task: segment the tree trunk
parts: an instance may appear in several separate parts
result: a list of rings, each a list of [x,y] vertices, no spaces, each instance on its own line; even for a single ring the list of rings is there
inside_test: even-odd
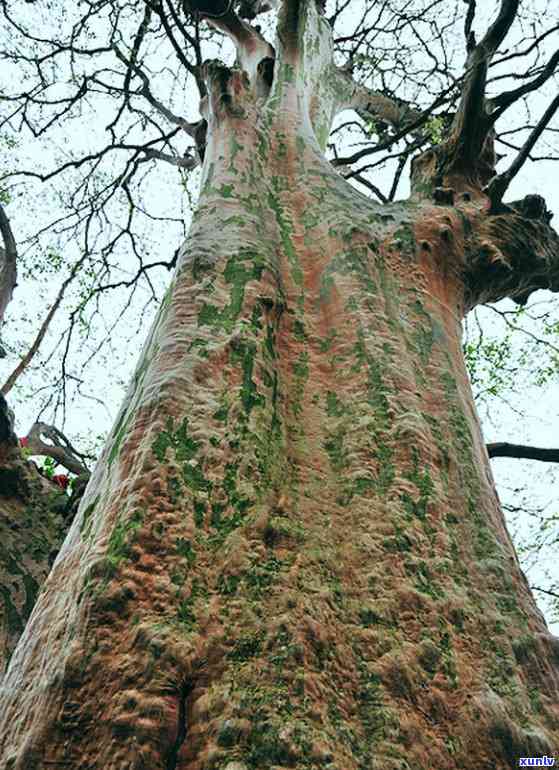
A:
[[[0,697],[0,757],[5,768],[77,767],[99,770],[231,770],[285,768],[456,770],[517,767],[518,757],[557,752],[559,728],[559,648],[534,603],[505,528],[461,353],[461,318],[472,291],[465,283],[465,260],[478,233],[486,239],[487,213],[480,191],[453,206],[421,199],[379,207],[350,187],[323,158],[327,106],[315,111],[310,94],[329,87],[320,68],[304,69],[293,51],[287,14],[271,92],[264,102],[242,73],[209,65],[208,142],[200,201],[175,276],[150,335],[111,438],[91,480],[78,514],[11,662]]]

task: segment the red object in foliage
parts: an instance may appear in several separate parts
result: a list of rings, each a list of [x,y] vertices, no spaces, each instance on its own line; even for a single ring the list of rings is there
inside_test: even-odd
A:
[[[62,474],[59,474],[52,476],[52,481],[58,485],[61,489],[66,490],[69,483],[69,479],[68,475]]]
[[[17,440],[19,440],[19,445],[22,447],[27,447],[29,443],[29,439],[26,437],[21,437]]]

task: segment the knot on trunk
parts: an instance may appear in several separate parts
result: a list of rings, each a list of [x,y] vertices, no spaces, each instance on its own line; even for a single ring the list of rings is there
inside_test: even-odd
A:
[[[277,5],[276,0],[241,0],[238,9],[238,14],[242,19],[253,20],[258,15],[274,9]]]
[[[484,143],[482,151],[475,159],[469,158],[463,161],[460,149],[452,139],[431,147],[412,160],[411,175],[411,187],[413,195],[423,198],[432,196],[437,203],[452,205],[445,200],[445,195],[442,191],[451,190],[456,194],[465,190],[482,195],[487,185],[495,176],[496,155],[494,149],[494,139],[491,133]]]
[[[271,86],[273,81],[275,60],[273,57],[266,57],[258,63],[257,73],[268,86]]]
[[[559,250],[559,238],[549,225],[549,213],[542,197],[533,195],[507,206],[501,204],[502,210],[497,214],[482,212],[477,228],[476,244],[471,243],[465,272],[466,306],[471,308],[478,304],[494,302],[507,297],[524,306],[532,293],[540,289],[557,290],[559,279],[556,256]]]
[[[249,81],[247,73],[241,70],[228,68],[220,60],[207,60],[202,67],[202,74],[208,90],[208,97],[202,102],[201,109],[207,112],[208,123],[224,117],[244,117],[243,101],[249,89]]]
[[[199,161],[203,164],[206,149],[208,125],[207,120],[204,118],[198,122],[195,127],[193,136]]]
[[[436,187],[433,192],[433,198],[436,203],[440,205],[445,205],[454,206],[454,201],[455,193],[452,188]]]
[[[518,213],[523,217],[527,219],[540,221],[546,224],[550,223],[553,217],[553,213],[548,209],[546,201],[542,196],[535,194],[528,195],[522,200],[513,202],[508,204],[508,208]]]
[[[273,56],[261,56],[245,62],[241,61],[233,68],[226,67],[220,60],[208,60],[202,66],[201,72],[207,88],[207,96],[203,98],[200,104],[200,111],[204,118],[200,125],[200,143],[197,136],[198,153],[202,155],[199,146],[206,147],[206,129],[214,127],[231,119],[247,119],[254,109],[258,101],[267,97],[274,77],[274,67],[275,61]]]

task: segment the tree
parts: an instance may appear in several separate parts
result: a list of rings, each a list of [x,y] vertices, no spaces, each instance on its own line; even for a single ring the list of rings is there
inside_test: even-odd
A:
[[[164,112],[138,59],[145,36],[165,33],[202,90],[202,122],[176,124],[194,138],[203,166],[200,196],[189,234],[113,431],[1,685],[0,756],[8,769],[61,766],[100,768],[445,768],[514,767],[523,756],[552,755],[559,747],[559,649],[534,603],[505,528],[471,394],[461,347],[461,318],[476,305],[509,297],[523,304],[534,290],[559,288],[559,243],[544,200],[536,195],[505,204],[505,192],[559,107],[555,95],[506,172],[495,174],[494,126],[509,108],[551,79],[559,59],[557,54],[521,85],[488,99],[488,71],[519,13],[517,0],[505,0],[478,43],[473,33],[475,2],[468,2],[466,25],[468,56],[454,103],[438,93],[434,105],[452,105],[433,125],[433,104],[424,109],[358,83],[334,62],[331,25],[313,0],[284,0],[279,12],[275,46],[229,5],[189,5],[185,13],[201,15],[235,40],[238,67],[198,59],[198,17],[191,33],[178,6],[149,3],[127,54],[115,32],[106,44],[88,49],[87,56],[114,54],[127,69],[120,95],[128,105],[133,78],[152,107]],[[365,116],[387,148],[406,137],[405,159],[442,134],[432,146],[412,158],[410,200],[374,203],[353,189],[324,155],[334,116],[348,107]],[[58,99],[68,111],[101,75],[80,81],[75,99]],[[196,63],[186,58],[174,34],[192,42]],[[244,2],[241,13],[251,19],[263,8]],[[24,109],[38,98],[31,89],[23,98]],[[334,163],[344,169],[360,151]],[[131,166],[152,148],[141,147]]]
[[[35,465],[28,463],[22,455],[12,429],[10,415],[4,397],[0,395],[0,594],[2,605],[0,632],[0,669],[2,675],[34,605],[39,588],[46,578],[68,529],[68,513],[75,501],[68,497],[57,484],[41,476]]]
[[[83,460],[61,432],[52,426],[38,422],[33,425],[27,437],[18,441],[13,428],[13,415],[0,391],[0,592],[3,608],[0,625],[0,671],[3,672],[33,608],[39,588],[47,576],[65,535],[89,474]],[[17,268],[17,248],[9,219],[0,203],[0,228],[5,246],[0,252],[0,325],[16,284]],[[51,461],[50,473],[41,474],[35,464],[27,462],[26,453],[45,456]],[[69,482],[68,475],[53,473],[56,465],[62,465],[75,474],[70,497],[64,493]],[[23,369],[34,353],[33,349],[16,370]],[[46,326],[56,309],[56,303],[47,315]]]

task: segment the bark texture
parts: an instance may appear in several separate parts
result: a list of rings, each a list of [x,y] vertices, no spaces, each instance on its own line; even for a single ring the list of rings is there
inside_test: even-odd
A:
[[[24,459],[18,446],[5,401],[0,399],[0,673],[3,673],[34,606],[38,592],[48,574],[68,529],[67,519],[63,516],[70,500],[61,490],[39,475],[38,471]]]
[[[206,67],[208,132],[203,187],[191,231],[111,437],[4,679],[0,700],[0,764],[11,770],[69,766],[99,770],[243,770],[292,768],[454,770],[515,767],[519,758],[559,751],[559,644],[549,633],[525,582],[504,524],[461,353],[461,317],[483,289],[468,271],[474,257],[501,288],[512,279],[492,258],[487,197],[456,175],[442,181],[454,190],[443,205],[427,177],[428,159],[421,166],[424,184],[413,201],[377,206],[350,187],[322,157],[328,121],[343,98],[324,74],[330,71],[328,30],[311,3],[290,3],[281,20],[273,83],[264,96],[257,67],[252,77],[214,63]],[[535,257],[541,253],[541,240],[528,241]]]
[[[17,276],[17,250],[15,241],[10,222],[5,212],[4,208],[0,203],[0,234],[2,246],[0,244],[0,330],[2,325],[6,308],[10,301],[16,284]],[[5,357],[5,352],[0,341],[0,358]]]

